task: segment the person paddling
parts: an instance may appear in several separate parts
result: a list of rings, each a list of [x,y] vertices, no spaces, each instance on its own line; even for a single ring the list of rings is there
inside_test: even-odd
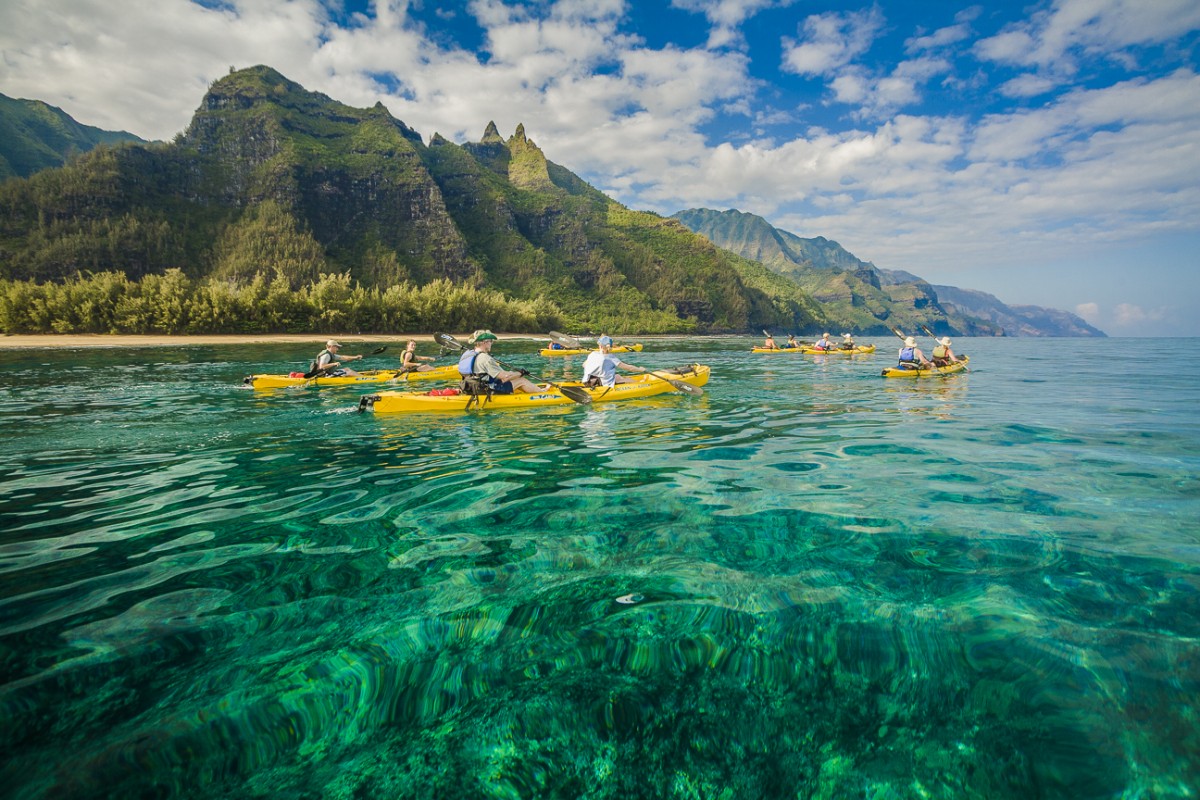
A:
[[[934,366],[943,367],[962,361],[953,352],[951,348],[952,340],[947,336],[937,340],[938,346],[934,348],[931,355]]]
[[[852,336],[850,333],[843,333],[842,336],[843,340],[840,346],[840,350],[854,350],[856,346]]]
[[[317,372],[323,377],[340,377],[344,376],[355,377],[360,375],[356,372],[348,368],[332,366],[335,364],[343,362],[361,360],[363,355],[344,356],[337,354],[341,346],[337,341],[331,339],[326,342],[325,349],[321,351],[310,366],[310,372]]]
[[[822,336],[813,346],[814,349],[823,350],[829,350],[833,349],[833,345],[829,338],[830,334],[826,331]]]
[[[616,355],[611,353],[614,342],[612,338],[606,335],[601,335],[597,341],[600,350],[589,353],[583,364],[583,382],[590,387],[602,386],[611,387],[618,383],[628,383],[632,380],[616,373],[618,368],[641,373],[647,372],[644,368],[624,363]]]
[[[772,336],[768,334],[765,339],[763,346],[763,348],[772,350],[779,349],[775,341]]]
[[[430,371],[434,368],[421,362],[435,361],[434,357],[422,356],[415,354],[417,344],[416,340],[409,340],[402,356],[402,369],[407,372],[417,371],[421,372]]]
[[[794,335],[789,334],[787,343],[785,344],[784,348],[789,349],[793,349],[799,347],[799,345]]]
[[[470,381],[478,382],[492,394],[512,394],[517,391],[528,393],[536,393],[542,390],[525,376],[529,374],[527,370],[504,370],[490,353],[492,346],[498,337],[489,330],[477,330],[467,342],[475,347],[464,351],[457,366],[465,384]]]
[[[916,342],[913,337],[909,336],[904,339],[904,346],[900,349],[898,357],[898,367],[905,369],[909,369],[926,368],[932,366],[926,358],[921,350],[916,346]]]

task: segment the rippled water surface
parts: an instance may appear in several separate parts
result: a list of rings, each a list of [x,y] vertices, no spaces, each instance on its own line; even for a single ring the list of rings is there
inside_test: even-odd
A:
[[[312,355],[291,345],[8,351],[0,381],[0,747],[0,794],[21,798],[149,797],[1028,798],[1182,798],[1200,795],[1200,341],[958,340],[974,366],[969,374],[922,381],[881,379],[895,342],[869,357],[751,356],[748,339],[650,340],[632,362],[659,368],[700,361],[714,368],[705,396],[526,411],[404,417],[356,413],[361,388],[253,391],[238,386],[243,374],[294,370]],[[578,372],[582,359],[540,359],[533,341],[501,342],[496,353],[551,379]]]

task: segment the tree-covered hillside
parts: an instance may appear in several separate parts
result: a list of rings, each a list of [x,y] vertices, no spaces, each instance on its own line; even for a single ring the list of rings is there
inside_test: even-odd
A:
[[[79,123],[60,109],[36,100],[14,99],[0,93],[0,180],[12,177],[26,177],[44,169],[60,166],[78,154],[89,151],[98,145],[130,141],[144,141],[130,133],[108,131]]]
[[[196,287],[217,282],[244,288],[257,278],[301,293],[320,282],[323,275],[342,275],[365,290],[383,291],[402,284],[418,287],[435,282],[497,292],[558,315],[566,328],[631,332],[744,331],[767,327],[810,330],[825,323],[821,309],[794,285],[712,245],[675,221],[622,207],[546,157],[520,127],[506,141],[491,124],[480,142],[456,145],[435,134],[429,143],[380,105],[358,110],[306,89],[262,66],[230,73],[211,86],[188,127],[174,142],[98,148],[65,166],[0,184],[0,278],[23,283],[63,282],[88,273],[121,273],[134,282],[173,271]]]

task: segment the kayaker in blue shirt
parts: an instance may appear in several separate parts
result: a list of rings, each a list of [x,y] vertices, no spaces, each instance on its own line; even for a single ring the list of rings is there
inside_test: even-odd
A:
[[[610,387],[618,383],[630,382],[630,379],[620,375],[615,371],[619,368],[641,373],[647,371],[643,368],[624,363],[615,355],[611,353],[613,338],[603,334],[597,341],[600,350],[589,353],[583,365],[583,382],[593,387],[600,385]]]
[[[505,370],[490,354],[493,342],[499,338],[489,330],[477,330],[468,341],[475,347],[463,353],[458,365],[459,373],[465,378],[474,375],[487,382],[491,392],[495,394],[511,394],[517,391],[528,393],[536,393],[542,390],[526,377],[528,370]]]
[[[798,343],[794,335],[789,334],[787,344],[783,347],[790,349],[799,347]]]
[[[933,365],[926,358],[921,350],[916,346],[916,342],[914,338],[910,336],[905,338],[904,343],[904,347],[900,349],[898,357],[898,367],[906,369],[927,368]]]

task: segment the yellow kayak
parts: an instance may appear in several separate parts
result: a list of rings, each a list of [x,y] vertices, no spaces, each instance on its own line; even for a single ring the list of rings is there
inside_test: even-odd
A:
[[[320,377],[309,379],[287,375],[270,374],[252,375],[244,378],[243,383],[258,389],[286,388],[300,386],[325,387],[395,382],[434,380],[456,380],[460,378],[456,363],[435,367],[429,371],[376,370],[362,371],[358,376]]]
[[[839,347],[825,350],[814,348],[810,346],[802,346],[800,349],[803,354],[817,355],[840,354],[844,355],[865,354],[873,353],[876,349],[876,345],[864,345],[851,348],[843,348]]]
[[[891,378],[895,377],[916,378],[923,377],[944,376],[957,373],[966,369],[970,357],[963,355],[960,362],[942,367],[936,367],[920,369],[908,369],[897,367],[885,368],[881,373],[883,377]]]
[[[545,348],[538,351],[540,356],[564,356],[585,355],[595,350],[587,349],[559,349]],[[639,352],[643,350],[643,346],[640,342],[636,344],[627,346],[623,345],[610,348],[610,353]]]
[[[366,395],[360,399],[359,411],[369,410],[379,413],[420,413],[424,412],[453,413],[473,410],[525,409],[575,404],[575,402],[548,384],[542,384],[544,391],[532,394],[520,393],[474,397],[466,394],[442,394],[450,389],[426,393],[407,391],[389,391]],[[577,388],[591,396],[593,403],[608,402],[648,397],[677,390],[666,380],[647,373],[631,376],[630,383],[619,383],[612,387],[588,388],[578,381],[562,382],[562,386]],[[698,387],[704,386],[709,380],[710,368],[704,365],[692,365],[682,370],[657,370],[658,373],[675,381]]]

